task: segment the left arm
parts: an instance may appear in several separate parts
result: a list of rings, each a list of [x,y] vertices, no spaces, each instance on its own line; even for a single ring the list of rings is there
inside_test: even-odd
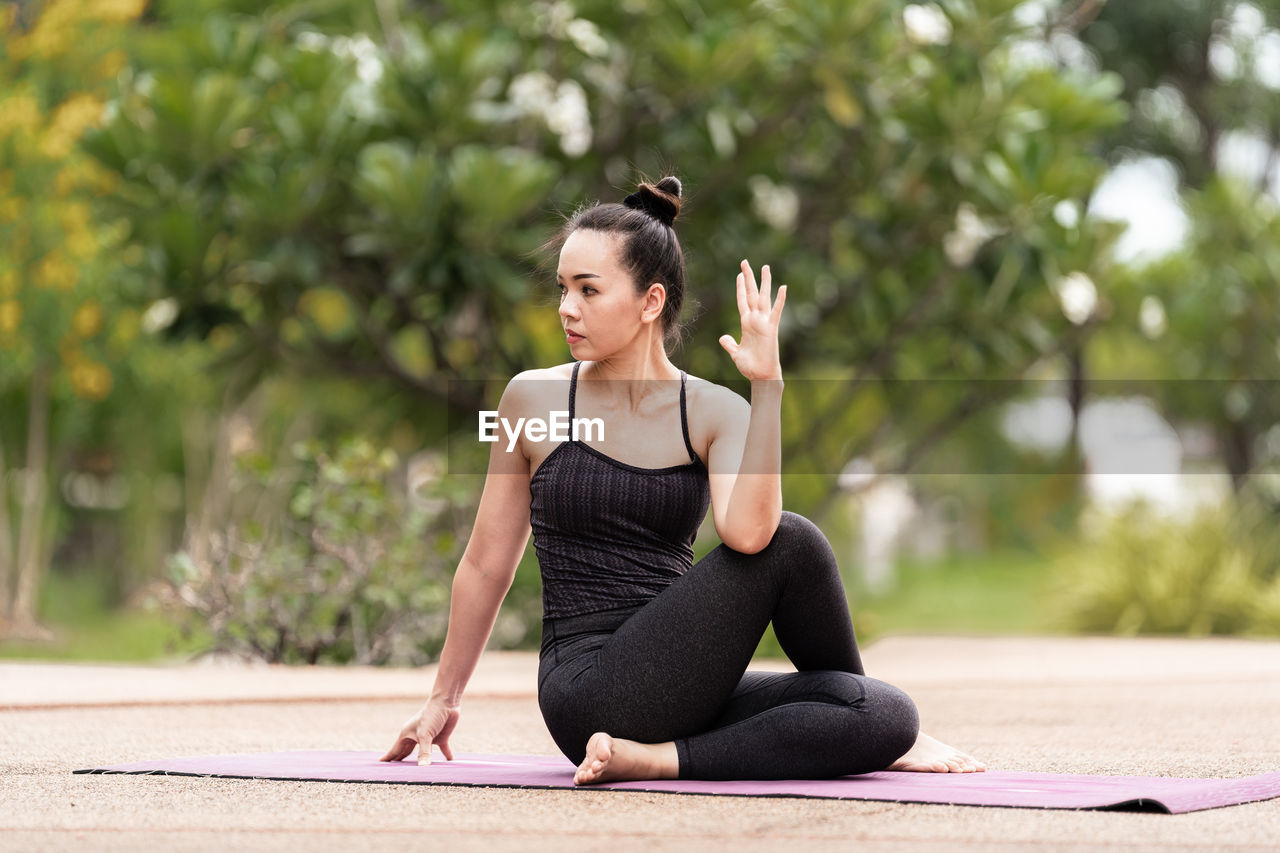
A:
[[[758,289],[750,265],[744,260],[737,281],[737,298],[742,321],[742,339],[739,345],[727,334],[720,338],[721,345],[728,351],[741,373],[751,381],[751,402],[749,406],[737,395],[725,390],[726,404],[716,409],[723,412],[709,449],[710,485],[716,531],[727,546],[743,553],[756,553],[768,545],[776,531],[782,512],[780,432],[780,411],[784,383],[778,356],[777,331],[787,287],[779,287],[776,301],[770,304],[771,271],[763,266],[761,283]]]

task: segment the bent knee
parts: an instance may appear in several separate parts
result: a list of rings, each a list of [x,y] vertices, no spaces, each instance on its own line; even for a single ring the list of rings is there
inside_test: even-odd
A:
[[[867,708],[876,716],[879,739],[883,746],[882,766],[886,767],[906,753],[916,742],[919,732],[919,716],[916,704],[902,689],[870,677],[864,684],[867,694]]]
[[[825,535],[817,525],[806,517],[797,513],[784,510],[781,514],[778,526],[768,547],[781,547],[789,551],[799,548],[808,548],[831,552],[831,547]]]

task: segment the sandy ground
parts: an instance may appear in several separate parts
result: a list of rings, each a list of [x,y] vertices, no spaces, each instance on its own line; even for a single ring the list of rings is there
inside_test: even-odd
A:
[[[1181,815],[1162,815],[778,798],[705,797],[583,790],[557,791],[242,781],[172,777],[71,775],[76,768],[179,755],[294,749],[386,749],[431,682],[430,671],[252,667],[221,665],[142,667],[0,664],[0,850],[263,849],[318,851],[376,845],[378,849],[503,850],[831,849],[1082,850],[1099,849],[1279,849],[1280,799]],[[1235,778],[1280,768],[1280,642],[1238,640],[891,637],[863,649],[868,674],[905,688],[920,708],[924,730],[980,756],[992,769]],[[530,654],[489,653],[472,683],[453,744],[457,751],[555,753],[534,699],[536,658]]]

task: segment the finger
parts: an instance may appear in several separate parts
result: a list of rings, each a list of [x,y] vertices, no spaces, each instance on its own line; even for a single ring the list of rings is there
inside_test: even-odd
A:
[[[402,738],[395,748],[395,756],[393,760],[401,760],[410,755],[417,744],[416,740],[409,738]]]
[[[759,292],[757,287],[754,273],[748,261],[744,259],[741,264],[743,271],[747,294],[747,300],[748,306],[754,309],[758,302],[759,296]]]
[[[719,338],[719,342],[721,345],[731,356],[735,354],[739,347],[732,337],[726,334]]]
[[[431,763],[431,747],[430,743],[419,744],[419,749],[418,766],[429,766]]]
[[[775,325],[779,323],[783,305],[786,299],[787,288],[786,284],[778,287],[777,296],[770,314],[770,321]]]
[[[452,761],[453,759],[453,754],[448,741],[448,736],[446,735],[437,740],[436,744],[440,747],[442,753],[447,760]]]
[[[769,265],[762,266],[760,292],[761,300],[759,307],[766,310],[770,307],[771,285],[771,271]]]
[[[736,279],[736,292],[738,309],[741,316],[745,316],[749,312],[749,308],[746,296],[746,289],[743,273],[739,273]]]
[[[411,752],[417,742],[410,739],[402,738],[395,743],[379,761],[398,761],[402,759]]]

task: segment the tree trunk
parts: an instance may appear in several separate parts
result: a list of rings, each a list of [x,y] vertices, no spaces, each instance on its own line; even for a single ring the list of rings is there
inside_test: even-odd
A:
[[[184,426],[184,447],[187,487],[187,521],[184,548],[198,566],[207,566],[211,556],[211,540],[214,531],[225,525],[230,504],[231,452],[231,429],[236,415],[253,407],[262,384],[246,382],[238,376],[232,379],[225,391],[212,438],[213,446],[210,450],[203,446],[208,435],[202,434],[199,422],[189,418]],[[204,476],[198,506],[192,501],[197,491],[192,485],[192,473],[198,468]]]
[[[12,611],[13,628],[17,631],[43,633],[37,629],[37,607],[39,586],[44,570],[44,554],[41,545],[47,501],[46,465],[48,456],[50,392],[48,369],[39,365],[33,375],[28,415],[27,452],[26,469],[20,504],[21,508],[18,547],[17,586]]]
[[[1083,473],[1083,454],[1080,445],[1080,425],[1085,403],[1085,396],[1087,379],[1084,358],[1082,342],[1067,352],[1069,371],[1067,395],[1071,413],[1070,431],[1066,449],[1068,465],[1068,474],[1079,475]]]
[[[1253,466],[1253,452],[1254,434],[1247,422],[1241,419],[1240,421],[1228,421],[1220,431],[1223,447],[1224,458],[1231,480],[1234,494],[1238,495],[1246,484]]]
[[[11,523],[8,500],[7,471],[3,442],[0,440],[0,633],[1,635],[11,615],[12,599],[12,586],[14,574],[14,558]]]

